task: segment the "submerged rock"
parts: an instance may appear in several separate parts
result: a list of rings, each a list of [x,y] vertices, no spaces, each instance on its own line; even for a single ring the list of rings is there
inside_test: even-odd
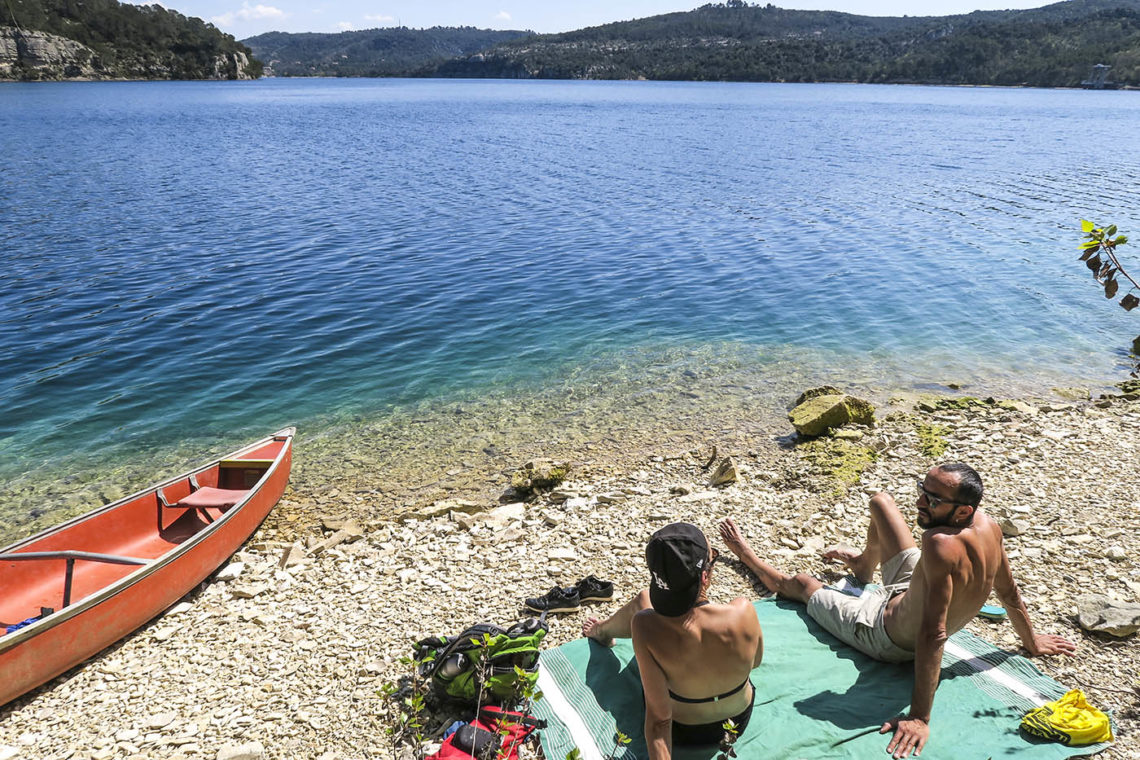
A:
[[[847,394],[826,394],[808,398],[791,410],[789,418],[798,433],[803,436],[816,437],[836,428],[851,423],[874,426],[874,407],[869,402]]]
[[[1055,394],[1069,401],[1086,401],[1090,400],[1091,396],[1089,389],[1076,387],[1054,387],[1052,390]]]

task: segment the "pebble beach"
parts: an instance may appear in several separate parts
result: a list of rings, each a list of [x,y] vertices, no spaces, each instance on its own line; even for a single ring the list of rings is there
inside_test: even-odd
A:
[[[669,418],[651,425],[623,424],[618,430],[547,427],[538,435],[507,435],[459,412],[421,421],[438,434],[411,442],[394,428],[373,429],[368,444],[386,460],[297,440],[293,480],[283,500],[230,564],[153,622],[79,667],[0,709],[0,760],[204,760],[401,758],[409,753],[390,745],[385,729],[392,725],[382,688],[408,674],[411,643],[427,634],[454,633],[474,622],[510,623],[522,617],[521,600],[591,574],[615,582],[616,599],[552,618],[548,646],[577,638],[586,615],[606,616],[645,584],[644,543],[653,530],[678,519],[698,524],[717,547],[716,522],[732,516],[760,554],[779,567],[837,581],[844,570],[819,558],[822,548],[833,543],[860,545],[868,524],[866,504],[871,494],[888,490],[905,509],[916,497],[914,481],[936,462],[959,460],[975,466],[986,484],[985,510],[1002,523],[1014,572],[1038,633],[1059,634],[1078,643],[1077,656],[1034,659],[1036,666],[1068,688],[1082,688],[1094,705],[1114,713],[1118,739],[1102,758],[1140,758],[1140,647],[1135,634],[1121,637],[1082,629],[1078,599],[1093,596],[1121,603],[1140,602],[1140,535],[1135,528],[1140,511],[1140,401],[1133,394],[1065,391],[1004,401],[883,391],[873,395],[878,423],[810,444],[798,438],[778,405],[748,410],[705,403],[703,413]],[[510,489],[513,471],[538,456],[569,464],[569,475],[557,488],[524,497]],[[764,592],[738,561],[719,564],[710,594],[715,602]],[[1010,623],[977,618],[968,629],[1005,650],[1019,644]],[[729,457],[736,477],[714,487],[713,471]],[[931,742],[950,741],[954,728],[938,724],[936,699]],[[522,410],[506,428],[527,429]],[[429,732],[443,727],[446,716],[431,716]]]

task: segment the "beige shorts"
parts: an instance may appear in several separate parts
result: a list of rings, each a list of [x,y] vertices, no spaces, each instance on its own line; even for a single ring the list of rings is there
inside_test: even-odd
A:
[[[905,662],[914,660],[914,652],[901,648],[889,638],[884,625],[884,613],[890,599],[906,590],[921,553],[918,548],[910,548],[903,551],[883,563],[881,570],[884,586],[866,592],[857,597],[831,588],[821,588],[810,597],[807,606],[807,613],[825,629],[840,640],[877,660],[888,662]]]

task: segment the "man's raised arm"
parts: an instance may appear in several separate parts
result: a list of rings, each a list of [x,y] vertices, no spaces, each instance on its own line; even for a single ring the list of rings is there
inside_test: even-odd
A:
[[[1059,654],[1072,654],[1076,648],[1075,644],[1059,636],[1049,634],[1035,635],[1028,612],[1012,574],[1010,563],[1003,546],[1001,550],[1001,563],[994,581],[994,593],[1006,608],[1010,620],[1024,647],[1033,656]]]

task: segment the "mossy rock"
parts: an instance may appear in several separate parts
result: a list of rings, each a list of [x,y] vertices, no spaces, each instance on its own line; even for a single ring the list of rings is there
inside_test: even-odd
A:
[[[808,398],[789,412],[789,419],[799,434],[808,437],[816,437],[847,424],[853,423],[871,426],[875,425],[874,414],[874,406],[867,401],[845,394],[827,394]]]
[[[796,450],[803,460],[811,464],[814,470],[836,483],[838,492],[842,492],[847,487],[858,483],[863,472],[877,460],[877,454],[866,446],[848,440],[833,438],[817,438],[797,445]]]
[[[536,459],[526,463],[512,475],[511,487],[521,494],[527,494],[536,489],[541,490],[547,490],[555,488],[563,482],[571,469],[568,464],[548,459]]]
[[[944,454],[948,446],[945,436],[949,433],[949,428],[941,425],[917,423],[915,428],[919,438],[921,451],[925,456],[936,459]]]
[[[925,412],[946,411],[961,411],[977,406],[986,406],[987,402],[972,396],[956,397],[949,397],[929,396],[920,400],[917,405],[918,409]]]
[[[799,406],[809,399],[827,395],[844,395],[843,391],[832,386],[825,385],[807,390],[801,393],[795,402],[793,406]]]
[[[1140,379],[1130,379],[1117,384],[1118,386],[1126,395],[1131,394],[1140,393]]]

